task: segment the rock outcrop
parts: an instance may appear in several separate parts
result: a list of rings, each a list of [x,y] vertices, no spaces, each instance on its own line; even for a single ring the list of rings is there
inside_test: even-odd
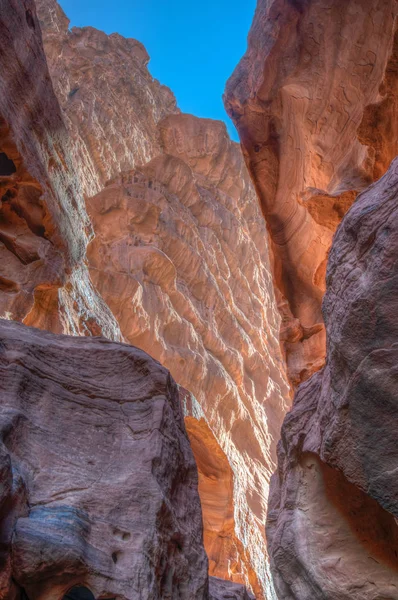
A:
[[[123,173],[109,182],[102,192],[88,200],[87,206],[97,236],[87,249],[91,276],[96,287],[113,312],[126,339],[151,354],[170,370],[174,378],[195,397],[205,423],[187,427],[192,432],[201,479],[200,490],[204,509],[205,540],[210,560],[210,573],[242,583],[247,582],[260,594],[265,592],[269,583],[264,566],[267,562],[264,533],[269,478],[275,464],[275,444],[287,406],[288,390],[278,343],[279,321],[273,297],[265,225],[237,145],[230,141],[223,124],[186,115],[171,115],[159,124],[163,153],[139,169]]]
[[[44,46],[53,84],[70,133],[75,142],[79,160],[80,179],[86,194],[92,195],[98,192],[110,178],[122,171],[144,164],[159,154],[161,150],[157,125],[166,116],[179,112],[173,92],[152,77],[147,68],[149,57],[143,45],[135,39],[127,39],[115,33],[109,36],[91,27],[69,29],[69,20],[56,0],[35,0],[43,33]]]
[[[77,334],[91,334],[101,331],[109,338],[120,339],[120,331],[114,318],[92,285],[84,261],[86,246],[94,234],[86,212],[81,186],[75,174],[74,150],[57,100],[54,94],[42,46],[40,29],[33,0],[4,0],[1,5],[0,24],[1,65],[0,78],[0,186],[1,196],[0,219],[0,315],[57,332],[66,331]]]
[[[3,262],[5,286],[3,316],[58,333],[98,335],[135,344],[162,362],[180,385],[187,425],[199,467],[205,543],[210,560],[210,574],[252,587],[259,599],[272,596],[264,531],[269,479],[276,465],[276,442],[290,395],[278,340],[279,322],[269,265],[266,228],[238,145],[230,142],[223,124],[179,114],[172,93],[153,79],[147,69],[148,56],[140,43],[87,28],[68,30],[68,20],[55,0],[37,0],[38,11],[53,88],[49,78],[33,0],[7,0],[8,9],[0,15],[4,26],[1,41],[7,48],[7,68],[0,76],[3,93],[0,106],[5,122],[0,168],[5,170],[2,226],[10,232],[2,250],[7,257],[18,248],[20,266],[7,269],[7,258]],[[19,82],[14,100],[8,94],[12,81]],[[221,593],[245,594],[238,584]],[[92,220],[87,217],[84,195]],[[28,74],[20,67],[27,64]]]
[[[267,533],[277,594],[281,600],[334,599],[368,600],[378,598],[398,599],[398,449],[396,441],[398,417],[397,348],[398,330],[398,158],[385,176],[360,195],[337,231],[330,254],[327,275],[327,290],[323,308],[328,337],[326,367],[299,388],[291,413],[285,419],[279,451],[279,469],[272,481]]]
[[[384,173],[398,152],[398,135],[397,66],[398,36],[396,24],[397,4],[395,0],[259,0],[254,22],[250,33],[247,52],[227,85],[225,100],[226,106],[238,129],[246,161],[257,191],[272,241],[275,284],[280,293],[279,302],[283,322],[281,332],[291,383],[296,386],[322,367],[325,356],[325,334],[321,311],[321,303],[325,288],[326,261],[334,230],[359,193]]]
[[[173,600],[208,600],[207,560],[203,546],[201,510],[197,486],[197,470],[185,429],[178,389],[167,370],[141,350],[104,339],[58,336],[19,324],[0,320],[0,424],[1,518],[0,522],[1,556],[0,596],[14,599],[15,587],[23,588],[30,599],[43,600],[62,596],[73,585],[87,585],[97,597],[117,597],[122,599]]]
[[[164,154],[139,169],[122,174],[114,179],[96,196],[88,200],[87,206],[97,235],[87,250],[92,280],[115,316],[126,339],[154,356],[171,371],[174,378],[195,397],[205,422],[194,439],[199,468],[202,473],[200,490],[203,500],[206,546],[210,559],[210,573],[250,584],[258,594],[264,593],[269,583],[264,567],[266,560],[264,529],[269,478],[275,463],[275,443],[286,408],[288,393],[278,342],[278,316],[274,306],[265,226],[237,146],[230,141],[222,124],[185,115],[173,115],[159,123]],[[215,493],[214,476],[222,498],[208,496]],[[209,469],[216,471],[211,480],[206,475]],[[219,506],[216,498],[226,500]],[[209,453],[207,439],[213,447]]]
[[[247,592],[246,588],[240,585],[214,577],[210,577],[209,582],[210,600],[254,600],[254,596]]]

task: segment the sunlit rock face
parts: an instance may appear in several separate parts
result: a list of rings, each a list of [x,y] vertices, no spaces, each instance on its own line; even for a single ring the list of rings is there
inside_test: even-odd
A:
[[[157,127],[158,122],[167,115],[178,112],[174,96],[170,89],[162,85],[150,75],[147,67],[149,57],[143,45],[136,40],[124,38],[116,33],[109,36],[91,27],[69,29],[69,21],[56,0],[35,0],[43,33],[44,44],[52,81],[70,132],[77,145],[80,176],[85,193],[92,195],[100,190],[107,180],[122,171],[147,162],[161,152]]]
[[[398,158],[383,177],[360,195],[338,229],[330,253],[327,274],[327,289],[323,309],[328,336],[326,367],[299,388],[291,414],[286,417],[278,452],[279,470],[272,480],[267,532],[277,593],[280,600],[335,599],[343,600],[398,599],[398,449],[396,440],[398,416],[397,348],[398,280]]]
[[[278,335],[279,319],[274,298],[269,265],[266,228],[238,146],[229,140],[224,124],[180,114],[167,117],[159,125],[163,154],[138,169],[125,172],[110,181],[103,191],[88,200],[87,207],[97,235],[87,250],[92,280],[115,316],[126,339],[151,354],[170,370],[176,381],[193,395],[186,404],[187,423],[200,473],[200,490],[204,517],[205,541],[210,561],[210,574],[251,585],[260,599],[270,587],[264,531],[269,479],[275,465],[275,447],[289,392],[279,347]]]
[[[32,0],[4,0],[1,7],[0,22],[1,67],[0,74],[0,186],[1,196],[0,219],[0,316],[18,320],[57,332],[68,331],[79,334],[90,334],[101,331],[110,338],[116,339],[121,336],[118,325],[105,304],[93,288],[84,261],[86,247],[93,234],[86,211],[80,184],[76,178],[72,144],[62,118],[62,114],[53,90],[42,46],[40,28]]]
[[[326,261],[334,231],[359,192],[384,173],[398,152],[397,56],[398,38],[396,31],[397,4],[395,0],[259,0],[246,53],[227,85],[225,99],[227,109],[238,128],[246,161],[257,191],[272,240],[275,280],[282,319],[281,339],[284,345],[290,380],[294,386],[307,379],[325,363],[325,333],[321,311],[321,303],[325,288]]]
[[[223,124],[179,114],[172,93],[151,78],[146,66],[149,57],[138,42],[88,29],[68,31],[68,20],[54,0],[39,0],[38,7],[49,67],[58,101],[54,95],[42,49],[39,25],[32,2],[8,11],[4,34],[22,40],[14,47],[11,37],[4,37],[10,69],[2,73],[3,97],[5,120],[0,166],[4,171],[7,199],[2,203],[11,242],[4,243],[4,252],[19,252],[21,266],[12,268],[13,273],[23,272],[26,284],[21,297],[30,301],[21,311],[12,310],[21,289],[5,273],[6,297],[4,315],[55,332],[123,338],[153,355],[169,368],[182,388],[181,397],[200,473],[199,491],[202,497],[206,547],[210,560],[210,574],[233,581],[234,586],[216,585],[217,595],[244,598],[246,583],[260,598],[272,596],[264,531],[269,479],[276,462],[276,445],[289,394],[278,338],[279,322],[269,265],[266,228],[238,146],[229,140]],[[12,77],[19,83],[21,97],[16,104],[9,101]],[[94,233],[82,198],[85,193],[96,236],[89,247],[89,278],[85,250]],[[30,65],[27,82],[21,65]],[[17,192],[7,192],[13,184]]]
[[[105,339],[59,336],[0,319],[0,433],[1,513],[0,520],[1,554],[0,595],[3,599],[20,598],[16,591],[23,589],[31,600],[53,600],[61,597],[74,585],[87,585],[97,597],[116,597],[122,600],[208,600],[207,559],[203,545],[201,509],[197,486],[197,469],[185,429],[178,389],[167,370],[141,350]]]

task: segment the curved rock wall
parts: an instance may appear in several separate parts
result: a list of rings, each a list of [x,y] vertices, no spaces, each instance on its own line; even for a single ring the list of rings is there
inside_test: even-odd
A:
[[[264,531],[269,480],[276,463],[276,442],[290,395],[278,342],[279,317],[276,308],[269,265],[266,229],[238,146],[230,141],[223,124],[179,114],[172,93],[152,79],[147,69],[148,55],[137,41],[106,35],[91,28],[68,31],[68,20],[54,0],[39,0],[38,5],[47,58],[58,101],[54,96],[41,45],[40,30],[32,1],[14,9],[25,28],[17,20],[14,34],[21,36],[16,55],[10,38],[6,38],[10,68],[0,75],[5,90],[13,76],[20,82],[20,113],[10,114],[4,136],[5,157],[0,153],[0,167],[8,171],[2,183],[16,187],[18,193],[3,203],[8,238],[4,253],[18,250],[26,283],[22,298],[30,301],[17,314],[5,303],[7,315],[24,323],[57,332],[122,338],[150,352],[172,371],[180,385],[189,390],[190,402],[183,401],[200,471],[200,492],[203,499],[206,547],[210,557],[210,573],[234,581],[234,586],[219,585],[220,594],[244,594],[241,583],[249,584],[259,598],[272,596]],[[26,180],[36,192],[28,196],[29,210],[23,211],[22,183]],[[13,279],[4,297],[16,304],[18,288]],[[16,71],[27,61],[29,65],[29,84],[24,91],[24,74]],[[95,237],[83,203],[83,192],[92,198],[86,199],[95,227]],[[18,222],[28,214],[34,223]],[[86,247],[93,240],[88,249],[90,277],[87,268]],[[25,48],[30,44],[36,51],[30,56]],[[8,174],[11,159],[17,172]],[[28,21],[24,12],[31,6]]]
[[[279,303],[283,320],[281,339],[284,345],[290,380],[294,386],[307,379],[325,363],[325,335],[321,312],[321,302],[325,287],[326,261],[334,230],[358,193],[383,174],[398,151],[397,122],[397,41],[396,26],[397,4],[394,0],[294,0],[259,0],[248,42],[248,50],[226,87],[225,104],[238,129],[246,161],[257,191],[272,241],[275,283],[280,294]]]
[[[207,474],[210,465],[202,458],[208,454],[206,431],[201,440],[203,451],[198,450],[199,436],[193,436],[201,477],[201,493],[204,512],[205,540],[210,559],[210,573],[251,584],[260,598],[269,587],[264,531],[269,477],[275,466],[275,446],[289,393],[279,348],[278,335],[279,320],[275,306],[268,257],[266,228],[237,145],[230,141],[223,124],[186,115],[169,116],[159,124],[164,153],[143,167],[120,175],[86,203],[97,235],[87,250],[92,280],[116,317],[126,340],[150,353],[169,369],[178,383],[193,394],[218,448],[212,451],[219,486],[216,490]],[[223,501],[220,493],[226,501],[225,512],[220,516],[214,502]]]
[[[87,585],[97,597],[116,597],[121,599],[174,600],[208,600],[207,560],[203,546],[201,510],[197,486],[197,470],[184,425],[178,390],[168,371],[141,350],[99,338],[94,339],[60,336],[0,320],[0,471],[2,475],[0,532],[1,538],[1,561],[0,592],[2,598],[15,598],[15,585],[23,588],[30,599],[41,600],[61,598],[72,585]]]
[[[397,362],[398,265],[398,158],[385,176],[360,195],[337,231],[330,254],[327,275],[327,291],[323,307],[328,336],[326,367],[299,388],[291,413],[285,418],[279,450],[279,469],[272,481],[267,533],[278,597],[282,600],[333,599],[351,599],[398,598],[398,451],[396,441],[398,415],[396,366]]]
[[[120,339],[120,331],[114,318],[92,286],[84,260],[86,247],[94,232],[86,212],[80,181],[75,176],[74,148],[64,122],[58,102],[54,94],[42,46],[40,29],[33,0],[3,0],[0,18],[1,71],[0,76],[0,186],[1,196],[0,219],[0,315],[59,332],[68,331],[79,334],[90,334],[102,331],[108,338]]]

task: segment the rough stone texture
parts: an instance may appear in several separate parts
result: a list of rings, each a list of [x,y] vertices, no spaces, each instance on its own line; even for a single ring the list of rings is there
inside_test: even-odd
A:
[[[227,581],[214,577],[210,577],[209,584],[210,600],[254,600],[254,596],[248,592],[243,586]]]
[[[276,589],[280,600],[343,600],[398,599],[398,449],[397,445],[398,397],[397,367],[398,353],[398,158],[385,176],[361,194],[344,219],[335,236],[329,258],[326,293],[323,308],[328,337],[326,367],[299,388],[292,411],[286,418],[279,447],[279,470],[272,480],[267,532]]]
[[[398,152],[397,49],[396,17],[398,9],[396,0],[259,0],[246,54],[227,85],[225,100],[227,110],[238,128],[246,161],[257,190],[272,240],[275,282],[280,294],[279,301],[283,322],[280,338],[284,344],[290,379],[294,387],[324,365],[325,335],[321,311],[327,255],[335,228],[359,192],[384,173]]]
[[[14,598],[15,584],[24,588],[29,598],[37,600],[60,598],[65,591],[77,583],[88,586],[96,597],[113,596],[125,600],[206,600],[208,596],[207,560],[203,546],[201,512],[197,484],[197,471],[185,429],[177,387],[167,370],[141,350],[99,338],[57,336],[18,324],[0,320],[0,471],[2,476],[0,533],[1,553],[0,598]]]
[[[40,29],[33,0],[2,0],[0,18],[1,67],[0,72],[0,188],[1,196],[0,219],[0,315],[59,332],[68,331],[81,334],[102,331],[109,337],[116,339],[121,335],[114,318],[91,284],[84,261],[85,249],[93,233],[85,208],[81,187],[74,174],[73,150],[50,79],[42,46]]]
[[[39,27],[32,1],[14,4],[7,0],[8,9],[0,17],[7,20],[2,41],[7,48],[7,68],[0,75],[5,90],[0,102],[12,108],[6,116],[9,127],[2,139],[9,155],[0,159],[0,168],[9,169],[8,158],[13,160],[18,171],[2,181],[17,188],[17,203],[3,202],[5,228],[13,228],[2,268],[8,269],[10,249],[18,248],[22,266],[12,267],[12,273],[24,272],[23,298],[30,301],[17,312],[5,302],[3,315],[55,332],[122,338],[147,351],[171,370],[177,381],[189,391],[186,412],[200,470],[200,492],[203,499],[206,548],[210,556],[210,574],[250,586],[259,598],[272,596],[264,531],[269,480],[276,464],[276,445],[289,394],[278,338],[279,321],[270,273],[266,229],[238,146],[229,140],[223,124],[179,114],[172,93],[153,79],[147,69],[148,56],[140,43],[86,28],[68,32],[68,20],[55,0],[37,1],[48,63],[58,100],[54,96],[43,53]],[[87,201],[97,234],[89,249],[90,279],[86,267],[86,245],[94,235],[83,203],[83,194],[99,193]],[[29,195],[29,210],[21,210],[22,182],[34,179],[35,196]],[[15,307],[18,289],[13,278],[5,297]],[[7,94],[14,79],[19,86],[14,99]],[[18,220],[36,215],[33,225]],[[27,257],[33,260],[28,272],[23,261]],[[11,140],[18,151],[11,155]],[[28,74],[20,66],[28,63]]]
[[[126,339],[150,353],[169,369],[177,382],[194,394],[197,410],[187,413],[204,419],[195,436],[195,426],[189,424],[201,477],[200,491],[203,504],[206,546],[210,559],[210,573],[242,583],[249,583],[260,598],[269,588],[264,530],[269,478],[275,466],[275,445],[287,406],[288,390],[278,342],[279,319],[274,300],[269,266],[266,229],[238,147],[229,140],[223,124],[186,115],[173,115],[159,123],[163,153],[140,169],[120,174],[86,204],[97,235],[88,248],[91,278],[115,316]]]
[[[170,89],[162,85],[150,75],[147,67],[149,57],[143,45],[135,39],[127,39],[115,33],[109,36],[91,27],[69,29],[69,20],[56,0],[35,0],[43,32],[44,45],[52,80],[70,132],[76,143],[79,159],[80,178],[87,194],[92,195],[98,192],[109,179],[121,171],[146,163],[161,152],[157,123],[167,115],[178,112],[174,96]]]

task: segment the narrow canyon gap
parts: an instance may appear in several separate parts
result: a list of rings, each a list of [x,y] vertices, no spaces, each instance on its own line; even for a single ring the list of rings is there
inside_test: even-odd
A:
[[[242,145],[230,141],[224,123],[181,113],[172,91],[151,77],[146,49],[139,41],[85,27],[69,29],[69,20],[56,0],[0,0],[0,254],[0,504],[0,599],[59,600],[70,593],[117,600],[398,600],[398,492],[396,488],[398,412],[396,370],[396,238],[398,125],[397,6],[396,0],[260,0],[248,39],[248,51],[227,83],[224,102],[238,130]]]

